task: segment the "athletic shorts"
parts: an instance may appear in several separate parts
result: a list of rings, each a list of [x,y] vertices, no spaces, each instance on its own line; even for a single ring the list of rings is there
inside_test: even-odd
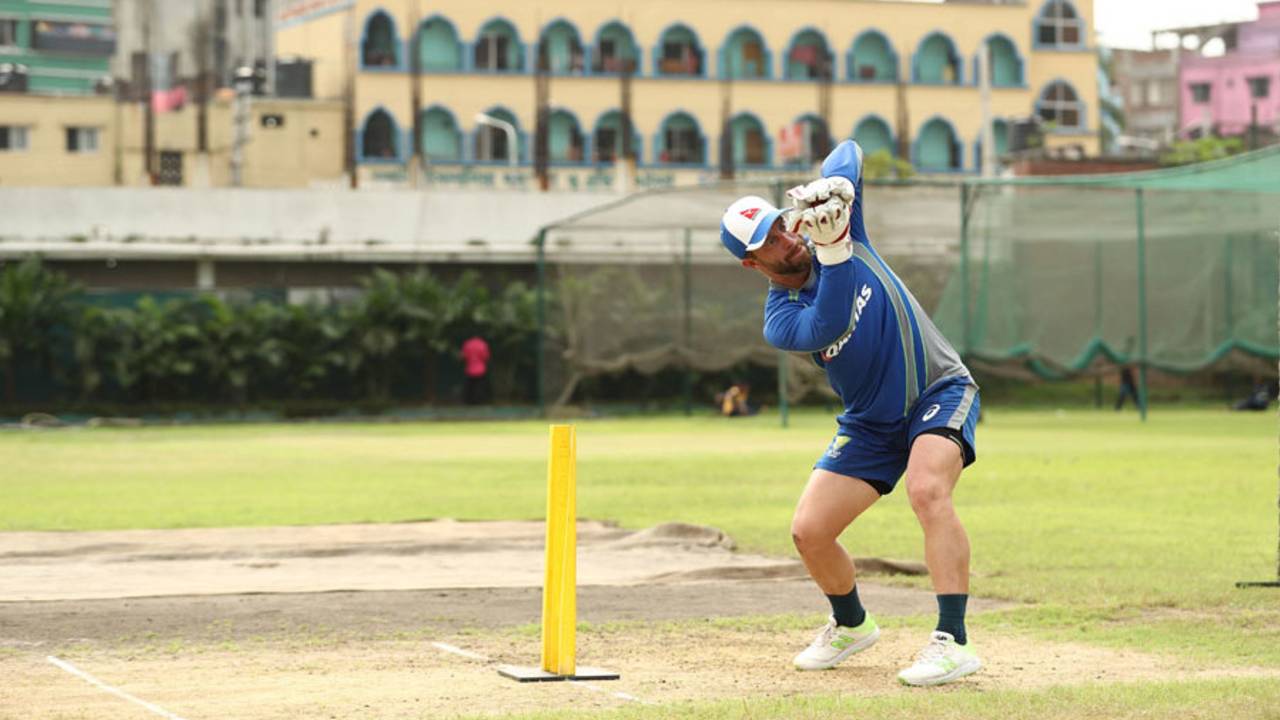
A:
[[[813,467],[865,480],[882,495],[890,494],[906,469],[911,445],[919,435],[927,433],[939,434],[956,442],[962,450],[965,468],[976,460],[975,430],[980,408],[977,386],[967,377],[960,377],[937,384],[915,402],[907,416],[894,424],[869,427],[842,415],[838,419],[839,431]]]

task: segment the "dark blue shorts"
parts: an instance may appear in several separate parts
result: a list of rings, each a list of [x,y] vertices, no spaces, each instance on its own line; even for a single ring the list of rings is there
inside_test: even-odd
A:
[[[842,416],[838,420],[840,430],[813,467],[865,480],[882,495],[891,492],[906,469],[911,445],[918,436],[924,433],[937,433],[951,438],[961,445],[965,468],[976,460],[975,430],[980,406],[977,387],[970,379],[961,377],[938,384],[917,400],[906,417],[892,425],[869,427]]]

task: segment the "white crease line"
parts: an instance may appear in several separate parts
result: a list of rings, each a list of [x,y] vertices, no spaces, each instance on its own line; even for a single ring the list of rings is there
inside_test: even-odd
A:
[[[431,645],[442,651],[470,659],[488,663],[492,661],[487,657],[447,643],[432,641]],[[648,705],[653,704],[626,693],[609,691],[583,681],[571,680],[568,682],[595,692],[609,694],[620,699]]]
[[[569,683],[578,686],[585,688],[594,692],[608,694],[620,699],[647,705],[652,705],[653,703],[648,702],[626,693],[610,691],[596,686],[584,681],[574,680],[569,680]]]
[[[470,659],[485,662],[490,662],[490,659],[485,656],[442,642],[431,642],[433,646],[443,651]]]
[[[47,661],[63,670],[84,680],[90,684],[120,698],[138,705],[156,714],[169,720],[182,720],[184,719],[157,706],[104,683],[67,662],[53,656],[47,656]]]

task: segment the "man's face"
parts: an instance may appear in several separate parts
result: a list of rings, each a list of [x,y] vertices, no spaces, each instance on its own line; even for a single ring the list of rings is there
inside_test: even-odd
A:
[[[800,235],[787,230],[783,217],[779,217],[772,226],[763,245],[752,252],[751,257],[743,261],[744,265],[758,269],[767,274],[782,275],[792,275],[808,271],[811,267],[811,255],[804,240]]]

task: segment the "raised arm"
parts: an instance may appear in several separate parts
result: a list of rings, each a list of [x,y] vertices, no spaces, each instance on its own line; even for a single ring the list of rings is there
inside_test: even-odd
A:
[[[766,306],[764,334],[770,345],[788,351],[814,352],[829,346],[848,330],[852,314],[855,277],[855,263],[847,261],[839,264],[825,267],[819,279],[818,291],[814,305],[806,306],[789,298],[789,294],[776,291],[770,293]]]

